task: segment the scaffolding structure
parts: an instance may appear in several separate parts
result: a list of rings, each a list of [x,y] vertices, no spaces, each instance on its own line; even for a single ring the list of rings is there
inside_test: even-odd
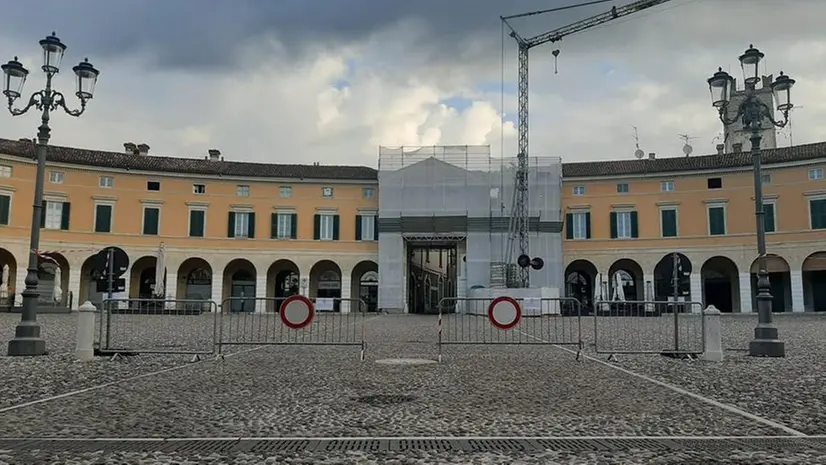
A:
[[[379,147],[379,216],[380,226],[379,253],[380,279],[385,276],[378,299],[382,302],[382,288],[401,296],[404,282],[397,282],[404,273],[402,256],[390,251],[397,246],[402,254],[405,239],[435,239],[441,236],[464,240],[464,251],[467,286],[509,287],[508,277],[520,250],[508,250],[508,239],[511,234],[511,220],[515,206],[517,171],[519,166],[517,157],[493,158],[490,154],[490,146],[471,146]],[[561,159],[557,157],[529,157],[528,162],[529,197],[528,216],[535,222],[561,222]],[[539,286],[561,287],[561,235],[531,231],[531,256],[544,258],[546,265],[542,271],[532,271],[532,284]],[[427,231],[415,227],[426,223],[433,227]]]

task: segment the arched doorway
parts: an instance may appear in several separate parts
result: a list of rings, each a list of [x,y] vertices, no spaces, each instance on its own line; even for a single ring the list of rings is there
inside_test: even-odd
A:
[[[157,258],[153,256],[143,256],[134,262],[131,268],[130,277],[129,295],[130,299],[151,299],[155,298],[154,291],[155,291],[156,269]],[[166,270],[164,270],[164,289],[166,286]]]
[[[704,306],[712,305],[720,311],[725,313],[740,312],[739,272],[735,263],[729,258],[722,256],[715,256],[705,261],[701,268],[701,276]]]
[[[327,260],[322,260],[315,264],[310,271],[310,296],[319,299],[334,299],[333,306],[333,311],[340,311],[341,305],[340,299],[342,295],[341,282],[341,271],[339,266],[334,262]],[[326,311],[322,306],[319,311]]]
[[[812,254],[804,260],[802,267],[802,275],[804,295],[804,306],[806,311],[822,312],[826,311],[826,252],[817,252]]]
[[[55,253],[39,257],[38,264],[38,283],[37,290],[39,294],[38,299],[38,306],[63,307],[68,307],[71,299],[69,288],[69,264],[67,259],[59,253]]]
[[[301,293],[300,284],[300,272],[298,266],[290,260],[284,259],[279,259],[270,266],[267,273],[267,280],[268,284],[267,297],[275,299],[269,302],[267,311],[278,311],[282,302],[287,298]]]
[[[613,263],[609,269],[608,289],[609,293],[607,297],[608,300],[616,300],[616,298],[622,298],[627,301],[631,301],[635,300],[639,301],[644,300],[643,272],[641,266],[635,261],[631,259],[621,259]],[[622,284],[621,293],[617,287],[618,282]]]
[[[362,311],[373,312],[377,311],[378,297],[378,265],[372,261],[367,260],[359,263],[353,268],[351,275],[351,295],[360,299],[367,308],[361,309],[353,308],[353,311]],[[443,292],[444,288],[439,291]]]
[[[772,311],[776,313],[791,311],[792,305],[790,268],[786,260],[779,256],[774,254],[768,254],[766,257],[766,264],[769,275],[772,297],[773,295],[772,307]],[[759,269],[759,260],[755,260],[750,267],[751,279],[752,301],[752,305],[755,310],[757,309],[756,300],[757,290],[757,273]]]
[[[176,298],[184,300],[203,300],[207,301],[212,299],[212,269],[210,265],[206,260],[196,257],[192,257],[184,261],[180,266],[178,270],[178,283],[176,293]]]
[[[583,313],[587,313],[593,310],[593,301],[597,285],[596,281],[598,272],[596,267],[592,262],[585,260],[579,259],[571,262],[565,269],[565,296],[571,298],[576,299],[580,304]]]
[[[692,271],[692,263],[686,256],[680,253],[675,252],[666,255],[658,262],[654,269],[654,282],[653,284],[655,301],[669,301],[674,300],[691,301],[690,284],[690,275]],[[675,274],[676,278],[677,296],[675,296]]]
[[[235,259],[228,264],[224,271],[224,298],[229,300],[229,308],[230,312],[237,313],[256,312],[256,283],[257,277],[255,268],[253,264],[247,260],[243,259]]]
[[[13,254],[6,249],[0,248],[0,306],[4,307],[13,306],[16,289],[17,263]]]

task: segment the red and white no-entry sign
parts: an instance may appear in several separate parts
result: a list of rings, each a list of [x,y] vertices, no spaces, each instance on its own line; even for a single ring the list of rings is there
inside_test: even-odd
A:
[[[501,330],[508,330],[514,328],[521,321],[522,314],[521,308],[517,301],[510,297],[502,296],[493,300],[489,306],[488,311],[488,316],[492,325]]]
[[[312,302],[306,297],[298,295],[294,295],[286,299],[280,306],[280,317],[283,324],[292,329],[300,329],[309,325],[312,321],[314,317],[314,307]]]

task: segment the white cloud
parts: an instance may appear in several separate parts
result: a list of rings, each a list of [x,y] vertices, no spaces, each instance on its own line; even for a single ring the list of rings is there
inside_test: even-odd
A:
[[[273,162],[375,165],[379,145],[491,144],[493,154],[498,154],[503,133],[506,156],[516,151],[516,130],[510,122],[500,129],[500,93],[475,91],[479,83],[499,80],[499,49],[486,47],[499,39],[481,42],[468,39],[466,51],[452,63],[429,64],[425,55],[414,55],[406,45],[423,39],[417,22],[406,22],[391,34],[378,34],[363,43],[322,48],[299,62],[288,61],[277,43],[251,44],[237,69],[196,73],[173,72],[149,66],[145,57],[124,57],[122,61],[94,62],[102,71],[97,94],[80,120],[61,115],[53,117],[53,143],[119,151],[125,141],[148,143],[152,154],[203,157],[209,148],[219,148],[227,159]],[[826,15],[826,6],[815,2],[754,1],[754,10],[742,21],[761,21],[765,27],[719,28],[708,38],[710,28],[719,21],[719,2],[687,2],[681,7],[574,36],[560,45],[559,74],[554,74],[550,46],[532,51],[531,96],[531,154],[562,156],[568,161],[631,157],[634,150],[631,125],[639,127],[642,149],[666,156],[681,156],[679,133],[693,135],[696,154],[711,153],[720,125],[710,104],[705,79],[720,65],[731,66],[732,74],[739,75],[736,57],[745,47],[752,30],[762,31],[754,39],[767,55],[767,72],[775,74],[782,69],[798,80],[793,97],[799,108],[794,126],[795,143],[826,140],[826,74],[826,39],[818,39],[819,22],[810,17]],[[42,76],[36,71],[37,41],[23,43],[0,32],[0,58],[20,53],[32,72],[27,91],[42,85]],[[1,117],[0,138],[33,137],[39,121],[36,114],[21,118]],[[514,45],[508,38],[505,74],[511,88],[516,77]],[[80,58],[71,47],[58,85],[66,92],[71,90],[68,69]],[[448,108],[441,102],[459,96],[472,100],[465,109]],[[505,95],[504,111],[511,116],[516,114],[516,95]],[[605,74],[602,63],[611,63],[612,73]],[[775,10],[780,4],[788,6],[782,15]],[[362,64],[351,71],[349,61]]]

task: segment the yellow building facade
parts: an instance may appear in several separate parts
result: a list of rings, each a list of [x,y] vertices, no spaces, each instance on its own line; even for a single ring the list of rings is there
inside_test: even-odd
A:
[[[118,298],[151,298],[155,284],[157,253],[163,243],[166,298],[223,301],[230,297],[279,297],[299,293],[312,297],[361,298],[374,309],[378,282],[378,178],[375,168],[349,166],[260,164],[227,160],[213,149],[201,159],[155,156],[146,145],[125,144],[122,152],[105,152],[50,146],[41,229],[41,298],[76,308],[79,302],[101,300],[93,257],[105,246],[119,246],[129,257],[125,291]],[[753,310],[756,248],[751,155],[738,153],[703,156],[563,164],[562,198],[564,223],[565,294],[591,302],[598,282],[610,298],[618,278],[627,299],[672,299],[675,253],[679,262],[678,298],[715,305],[723,311],[746,312]],[[826,142],[764,151],[764,183],[769,260],[776,311],[826,311]],[[16,301],[24,288],[36,166],[32,140],[0,140],[0,265],[4,271],[4,299]],[[424,304],[435,285],[423,287]]]
[[[748,152],[692,157],[658,158],[654,155],[638,160],[564,164],[563,169],[563,212],[566,219],[566,237],[564,248],[567,294],[580,296],[586,300],[593,293],[596,282],[601,281],[604,294],[613,297],[618,275],[627,300],[666,300],[673,297],[674,255],[678,253],[678,298],[713,305],[725,312],[749,312],[753,310],[756,285],[756,228],[752,158]],[[826,311],[826,142],[763,151],[763,183],[768,260],[775,311]]]

